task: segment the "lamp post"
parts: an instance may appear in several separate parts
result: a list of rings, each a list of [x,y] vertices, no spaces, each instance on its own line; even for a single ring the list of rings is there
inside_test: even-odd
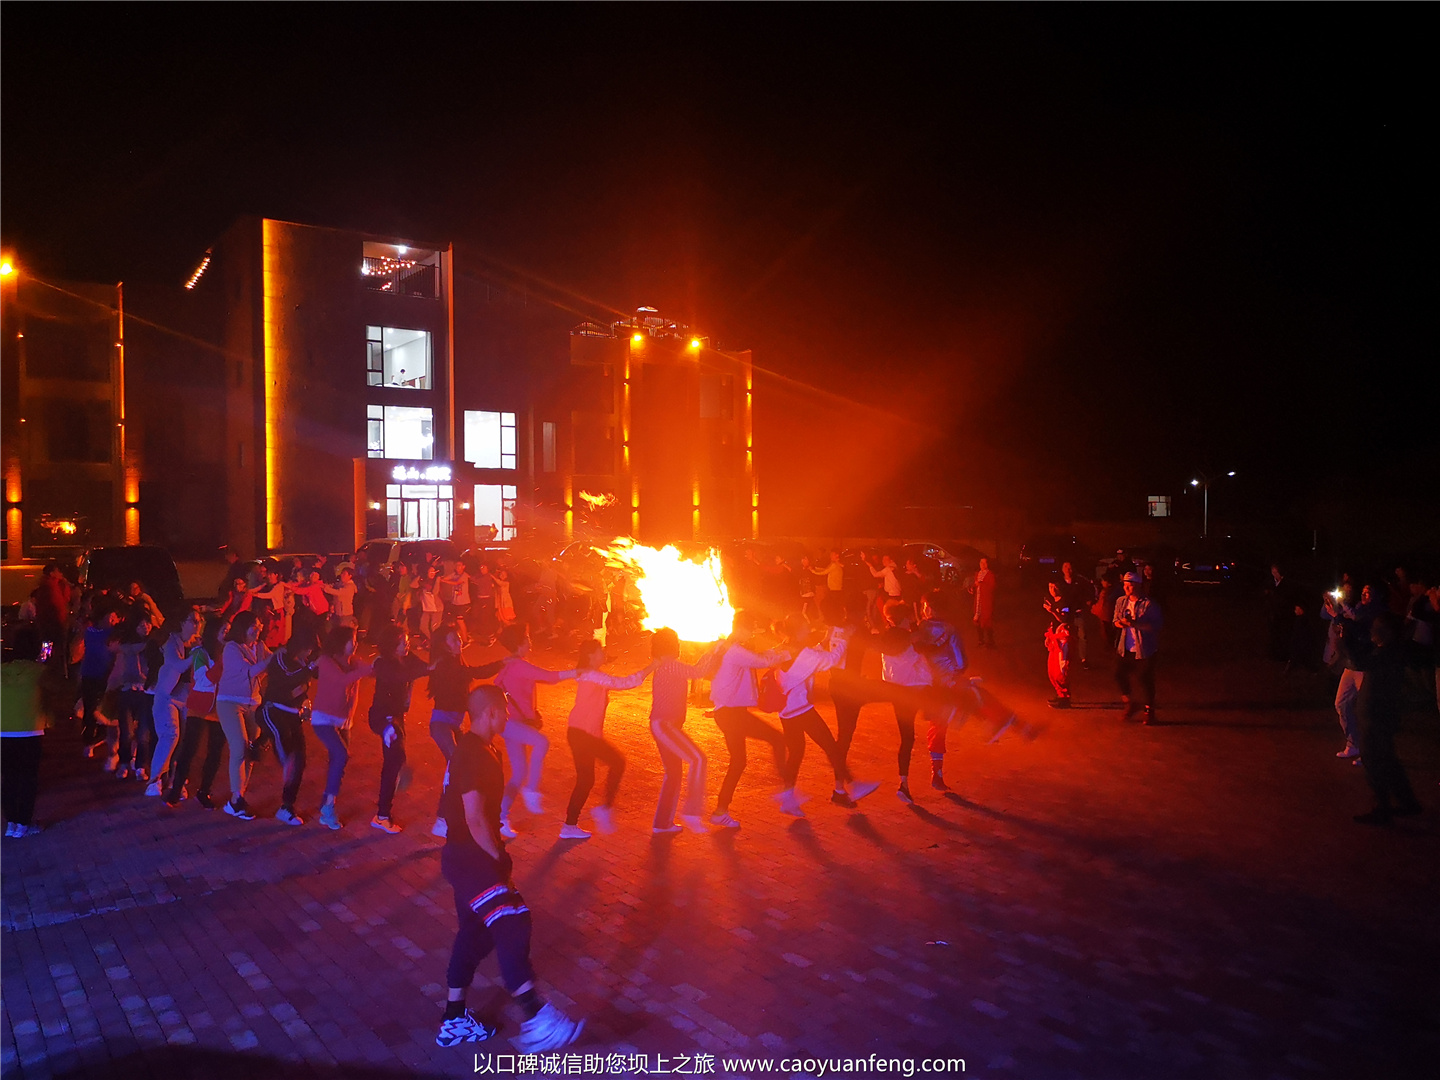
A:
[[[1197,478],[1191,480],[1189,485],[1193,488],[1198,488],[1202,491],[1203,505],[1203,516],[1202,539],[1208,539],[1208,495],[1211,483],[1219,477],[1209,475],[1203,471],[1197,471]],[[1236,475],[1235,470],[1230,470],[1225,475],[1232,478]]]

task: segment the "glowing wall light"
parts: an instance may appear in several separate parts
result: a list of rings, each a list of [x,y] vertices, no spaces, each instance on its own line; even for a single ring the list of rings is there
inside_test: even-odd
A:
[[[282,399],[279,384],[281,365],[278,321],[281,309],[279,293],[280,284],[278,224],[268,219],[262,219],[262,270],[264,365],[265,496],[266,547],[272,551],[282,547],[283,541],[281,493],[279,487],[279,469]]]

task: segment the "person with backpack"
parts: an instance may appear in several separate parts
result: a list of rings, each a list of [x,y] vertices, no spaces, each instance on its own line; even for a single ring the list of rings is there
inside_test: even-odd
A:
[[[800,766],[803,759],[807,737],[825,753],[833,768],[835,781],[832,802],[850,809],[855,809],[858,800],[878,789],[878,782],[854,782],[834,736],[813,706],[815,675],[844,662],[848,635],[838,627],[830,627],[821,643],[804,614],[793,614],[783,621],[787,647],[795,655],[790,664],[777,672],[778,685],[784,694],[784,703],[778,713],[787,744],[787,754],[783,774],[783,787],[778,797],[782,812],[796,817],[806,816],[795,788]]]
[[[255,713],[260,701],[259,680],[268,666],[272,654],[260,639],[262,623],[253,610],[238,612],[231,622],[225,636],[220,677],[217,683],[215,710],[228,747],[230,795],[225,807],[226,814],[244,820],[253,820],[254,816],[244,798],[254,761],[253,743],[261,733]]]
[[[718,667],[712,679],[711,698],[715,708],[715,724],[724,737],[729,756],[729,764],[718,793],[716,808],[710,819],[711,823],[726,828],[740,828],[740,823],[730,812],[730,804],[747,763],[747,740],[754,739],[770,744],[776,769],[783,782],[786,771],[786,740],[782,732],[754,715],[751,710],[761,706],[760,689],[757,673],[786,662],[790,657],[782,651],[754,652],[747,647],[754,634],[754,619],[748,612],[739,611],[735,614],[732,633],[719,651]],[[773,707],[767,711],[778,711],[784,695],[780,691],[780,702],[771,700],[764,703]],[[772,676],[769,683],[778,691]]]
[[[186,700],[182,741],[176,756],[168,791],[161,802],[165,807],[176,808],[185,798],[186,781],[192,763],[201,743],[206,745],[197,800],[205,809],[214,809],[217,805],[212,793],[213,783],[218,771],[226,740],[216,713],[217,685],[222,673],[223,656],[219,644],[220,623],[212,621],[208,624],[200,645],[192,650],[192,684]]]
[[[294,810],[306,762],[306,750],[303,723],[308,708],[309,682],[318,675],[314,659],[316,648],[312,638],[292,639],[275,652],[267,665],[261,703],[258,713],[260,723],[271,739],[283,773],[281,804],[275,815],[278,821],[291,826],[300,826],[304,821]]]
[[[337,816],[336,803],[349,755],[349,734],[359,681],[372,675],[373,665],[355,661],[356,631],[353,626],[334,626],[326,634],[324,650],[317,663],[316,689],[311,714],[312,729],[327,751],[327,775],[320,813],[320,823],[332,831],[343,828]]]
[[[430,673],[429,665],[409,651],[407,635],[397,626],[388,623],[377,640],[379,652],[373,666],[375,682],[373,701],[368,715],[369,728],[382,740],[382,759],[377,810],[370,826],[393,836],[403,829],[393,818],[393,802],[406,761],[406,717],[410,707],[414,682]]]
[[[596,761],[604,762],[607,768],[607,778],[602,801],[590,811],[595,824],[604,833],[614,833],[613,805],[625,768],[625,758],[618,749],[603,737],[603,725],[611,691],[637,688],[655,668],[654,662],[628,676],[614,676],[598,670],[605,659],[605,647],[592,637],[580,646],[577,657],[577,687],[574,705],[568,717],[567,738],[575,762],[576,782],[568,803],[566,818],[560,832],[560,839],[589,839],[592,834],[578,826],[579,815],[594,785]]]
[[[663,764],[664,775],[652,828],[653,835],[677,833],[683,827],[675,822],[677,807],[684,827],[698,833],[707,832],[703,818],[707,769],[707,756],[683,730],[686,717],[690,680],[703,677],[713,650],[695,664],[681,663],[679,635],[668,627],[655,631],[651,641],[653,674],[650,730]],[[681,809],[680,796],[686,768],[689,772],[688,784],[684,784],[685,798]]]
[[[537,703],[536,687],[540,682],[551,684],[577,677],[574,669],[557,671],[542,668],[525,659],[532,646],[526,625],[518,623],[502,628],[498,640],[510,655],[503,659],[494,683],[506,694],[508,720],[502,733],[512,772],[502,798],[500,830],[503,836],[513,839],[516,834],[510,822],[510,810],[517,794],[521,796],[529,813],[538,814],[543,810],[543,800],[539,788],[544,761],[550,742],[541,730],[542,722]]]

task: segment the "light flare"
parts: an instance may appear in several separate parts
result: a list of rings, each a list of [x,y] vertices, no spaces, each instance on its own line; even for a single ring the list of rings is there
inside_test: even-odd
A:
[[[644,610],[642,627],[651,631],[666,627],[673,629],[682,641],[702,643],[714,641],[728,635],[733,628],[734,612],[723,577],[720,552],[712,547],[700,561],[688,559],[672,544],[659,549],[638,544],[628,538],[618,538],[607,547],[595,547],[596,551],[606,558],[608,565],[621,569],[634,576],[636,590]]]
[[[614,506],[618,500],[614,494],[594,494],[583,490],[578,493],[579,498],[592,510]]]

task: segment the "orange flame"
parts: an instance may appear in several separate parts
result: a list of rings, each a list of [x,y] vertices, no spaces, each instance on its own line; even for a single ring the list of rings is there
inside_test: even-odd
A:
[[[609,563],[635,575],[637,592],[645,611],[641,626],[651,631],[666,627],[674,629],[682,641],[711,642],[731,633],[734,615],[722,573],[720,553],[711,548],[701,561],[686,559],[673,544],[659,549],[638,544],[628,538],[617,538],[610,546],[596,549]]]
[[[612,494],[594,494],[583,490],[578,493],[580,499],[588,505],[591,510],[613,506],[618,501],[616,496]]]

